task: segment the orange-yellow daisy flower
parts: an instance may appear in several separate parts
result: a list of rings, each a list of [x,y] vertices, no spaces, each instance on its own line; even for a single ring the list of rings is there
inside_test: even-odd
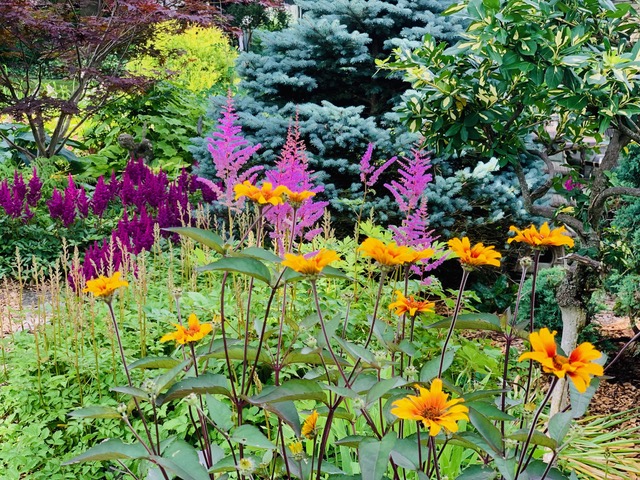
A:
[[[304,190],[299,192],[295,192],[288,189],[285,193],[290,203],[297,205],[301,204],[308,199],[315,196],[315,192]]]
[[[109,299],[111,296],[118,288],[128,286],[128,282],[124,280],[120,280],[121,273],[117,271],[110,277],[100,276],[96,279],[88,280],[86,286],[83,292],[86,293],[90,292],[96,297],[107,299]]]
[[[314,255],[307,258],[303,255],[285,254],[285,259],[281,264],[299,273],[307,275],[318,275],[326,265],[332,262],[340,260],[340,258],[334,250],[321,249]]]
[[[172,340],[179,344],[184,344],[199,341],[212,331],[213,327],[210,323],[203,323],[201,324],[195,314],[191,314],[188,319],[188,329],[179,324],[173,324],[176,328],[175,332],[168,333],[161,338],[159,342],[164,342]]]
[[[437,378],[432,381],[430,390],[417,386],[420,396],[409,395],[405,398],[393,402],[391,412],[400,419],[422,421],[423,425],[428,428],[430,436],[436,436],[443,428],[449,432],[456,432],[458,428],[457,421],[469,419],[467,414],[468,408],[461,404],[463,399],[456,399],[448,400],[449,395],[442,392],[442,381]]]
[[[301,431],[301,435],[308,439],[313,439],[317,434],[317,426],[318,414],[316,410],[313,411],[305,420],[302,426]]]
[[[514,241],[526,243],[535,248],[549,246],[560,246],[565,245],[569,247],[574,247],[574,240],[570,237],[566,235],[566,228],[563,226],[551,230],[547,221],[540,227],[540,231],[533,225],[525,229],[520,230],[514,226],[510,226],[509,231],[516,233],[516,236],[508,239],[507,242],[510,243]]]
[[[365,255],[372,258],[382,265],[387,266],[395,266],[409,263],[413,263],[416,259],[416,251],[406,246],[399,246],[394,242],[386,244],[380,240],[373,238],[368,238],[363,242],[359,248]]]
[[[274,188],[271,182],[264,182],[261,187],[253,186],[249,180],[234,186],[235,197],[236,201],[244,196],[259,204],[267,204],[278,205],[284,203],[283,196],[288,190],[287,187],[280,185]]]
[[[593,345],[587,342],[582,343],[572,351],[568,358],[557,353],[557,347],[555,341],[556,332],[550,332],[547,328],[543,328],[538,332],[532,332],[529,337],[531,345],[533,351],[524,353],[519,357],[519,361],[530,359],[541,363],[544,372],[553,374],[560,378],[569,377],[579,392],[584,393],[591,382],[591,376],[601,376],[604,372],[602,366],[593,362],[603,355]]]
[[[477,243],[472,247],[468,237],[463,237],[462,239],[454,238],[448,241],[449,249],[458,256],[461,263],[467,267],[475,267],[485,265],[500,266],[500,262],[501,254],[495,250],[494,246],[484,246],[483,243]]]
[[[410,316],[413,316],[420,312],[433,312],[434,310],[435,303],[424,301],[415,300],[414,296],[406,298],[400,290],[396,290],[395,293],[398,299],[387,307],[390,309],[395,309],[395,314],[400,316],[408,312]]]

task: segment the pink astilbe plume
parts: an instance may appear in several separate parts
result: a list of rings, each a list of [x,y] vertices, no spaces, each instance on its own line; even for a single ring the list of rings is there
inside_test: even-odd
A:
[[[295,192],[306,191],[317,193],[324,191],[324,187],[315,185],[313,177],[313,172],[309,170],[304,141],[300,139],[299,127],[296,121],[295,126],[289,128],[286,141],[276,165],[276,169],[266,172],[267,180],[274,185],[282,185]],[[314,228],[317,222],[323,215],[328,202],[320,201],[314,201],[311,197],[296,209],[295,225],[292,225],[293,220],[293,207],[287,203],[269,208],[264,214],[273,227],[272,236],[282,248],[286,233],[293,231],[293,239],[302,236],[309,241],[321,232],[321,228]]]
[[[413,149],[411,157],[399,160],[400,167],[398,171],[401,179],[397,180],[384,185],[392,194],[400,210],[405,215],[400,226],[391,226],[394,240],[400,245],[405,245],[420,250],[431,248],[432,244],[437,238],[433,236],[433,230],[429,229],[429,223],[427,205],[426,188],[433,178],[429,171],[431,167],[430,158],[423,150]],[[426,272],[435,268],[445,260],[446,255],[437,260],[414,267],[413,272],[423,277]]]
[[[371,160],[375,144],[370,143],[360,162],[360,178],[362,183],[367,187],[372,187],[378,180],[380,175],[398,159],[395,156],[385,162],[379,167],[376,169],[374,165],[371,164]]]
[[[235,201],[234,186],[248,180],[255,184],[256,173],[265,167],[259,166],[254,166],[241,173],[249,159],[262,145],[251,146],[241,134],[241,127],[236,124],[238,117],[234,110],[232,98],[229,94],[226,106],[223,109],[216,128],[211,137],[207,138],[209,151],[216,170],[216,177],[222,181],[222,185],[215,183],[209,185],[217,197],[219,202],[229,208],[241,208],[243,203]]]

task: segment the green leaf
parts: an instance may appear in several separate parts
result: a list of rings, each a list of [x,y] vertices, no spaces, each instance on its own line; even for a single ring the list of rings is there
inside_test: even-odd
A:
[[[421,382],[428,382],[435,378],[438,374],[438,370],[441,358],[440,355],[425,363],[422,368],[420,372],[420,378],[419,376]],[[455,354],[455,350],[449,350],[444,354],[443,373],[450,367],[454,359]]]
[[[555,440],[542,433],[538,431],[534,431],[530,441],[531,444],[543,446],[553,449],[557,448],[558,444]],[[511,434],[506,438],[516,440],[521,442],[525,442],[529,434],[529,429],[521,429]]]
[[[383,380],[376,383],[368,392],[366,398],[366,404],[371,405],[391,390],[395,388],[403,386],[409,383],[404,379],[400,377],[394,377],[392,378]]]
[[[225,257],[217,261],[201,267],[196,268],[199,272],[212,271],[222,271],[233,272],[247,275],[264,282],[270,285],[271,275],[269,270],[261,261],[248,257]]]
[[[111,391],[128,395],[142,399],[148,400],[149,396],[148,392],[136,387],[122,386],[117,387],[111,387]]]
[[[527,467],[524,472],[527,476],[527,480],[541,480],[548,466],[547,464],[539,460],[533,460]],[[552,468],[546,473],[545,480],[569,480],[569,477],[562,474],[557,468]]]
[[[339,338],[335,338],[336,343],[338,343],[349,356],[354,360],[360,360],[367,364],[372,365],[377,363],[374,354],[370,351],[362,346]]]
[[[471,407],[468,414],[470,421],[482,437],[496,453],[501,453],[504,449],[504,445],[501,433],[488,419],[477,410]]]
[[[232,409],[228,405],[214,397],[213,395],[207,393],[206,400],[210,418],[216,426],[225,432],[229,431],[234,426]]]
[[[391,457],[395,464],[402,468],[414,471],[419,469],[419,465],[418,444],[416,440],[412,438],[397,439],[391,452]]]
[[[284,382],[279,386],[273,386],[265,387],[261,393],[247,399],[251,403],[255,405],[295,400],[315,400],[323,403],[327,403],[326,394],[317,381],[301,379],[295,379]]]
[[[256,427],[252,425],[243,425],[234,430],[234,431],[230,437],[230,440],[241,444],[253,447],[272,450],[276,450],[276,446]]]
[[[138,443],[130,444],[126,444],[118,439],[109,439],[88,449],[87,451],[64,462],[63,465],[67,465],[84,462],[113,460],[134,459],[138,459],[145,458],[148,453],[142,444]]]
[[[218,234],[212,231],[191,227],[174,227],[162,229],[164,230],[177,233],[180,235],[185,236],[194,240],[197,242],[209,247],[220,254],[224,254],[225,250],[223,247],[224,241]]]
[[[600,379],[596,377],[592,379],[590,385],[584,393],[579,393],[573,384],[573,382],[569,381],[569,388],[571,407],[573,418],[579,418],[585,414],[592,399],[600,383]]]
[[[321,274],[323,277],[343,279],[348,280],[352,280],[351,277],[350,277],[343,272],[337,268],[330,266],[325,266],[322,271]]]
[[[477,401],[464,403],[467,407],[472,407],[476,410],[482,414],[487,418],[492,420],[507,421],[511,421],[516,420],[516,418],[504,412],[491,403],[487,402]]]
[[[68,416],[76,418],[120,418],[121,416],[116,409],[111,407],[101,406],[91,406],[89,407],[81,408],[68,413]]]
[[[495,471],[489,467],[482,465],[474,465],[462,471],[462,474],[457,477],[456,476],[456,480],[494,480],[498,476],[498,472]]]
[[[179,361],[171,357],[146,357],[136,361],[129,365],[129,369],[134,369],[138,368],[143,369],[157,369],[172,368],[179,364]]]
[[[267,411],[273,413],[292,428],[297,437],[301,437],[301,425],[299,416],[297,410],[293,401],[278,401],[280,402],[263,404],[262,408]]]
[[[498,332],[503,332],[500,320],[498,316],[492,314],[480,313],[460,314],[456,320],[455,329],[476,330],[486,330]],[[447,318],[447,319],[440,321],[428,326],[427,328],[449,328],[451,324],[452,318]]]
[[[377,439],[369,438],[364,439],[358,446],[358,452],[359,462],[361,470],[362,480],[381,480],[386,473],[389,463],[389,458],[394,445],[397,439],[394,432],[390,432],[379,441]]]
[[[322,352],[316,351],[305,351],[311,349],[299,349],[291,352],[283,359],[282,364],[284,367],[285,365],[298,364],[311,365],[334,364],[333,359],[328,351],[323,350]],[[338,359],[341,365],[347,365],[347,362],[339,358]]]
[[[442,16],[446,16],[451,15],[460,11],[467,7],[466,6],[465,2],[460,2],[462,3],[455,3],[451,5],[441,13]]]
[[[183,379],[176,383],[164,394],[157,397],[157,404],[161,405],[172,400],[183,398],[193,393],[200,395],[205,393],[214,394],[231,395],[228,389],[228,379],[224,375],[206,373],[196,377],[191,377]]]
[[[168,385],[175,381],[176,377],[183,372],[190,366],[192,362],[192,358],[189,358],[180,363],[169,370],[163,374],[155,378],[154,380],[156,387],[156,394],[158,394]]]
[[[573,421],[573,412],[570,411],[566,412],[559,412],[554,415],[550,419],[548,424],[549,436],[555,440],[559,444],[560,444],[568,432]]]
[[[162,457],[151,457],[156,460],[162,458],[162,461],[158,461],[162,466],[174,473],[183,480],[209,480],[209,476],[204,466],[200,463],[198,452],[188,443],[180,439],[173,439],[162,452]]]
[[[259,247],[252,246],[244,249],[236,254],[238,256],[243,256],[274,263],[278,263],[282,262],[282,258],[281,258],[270,251]]]

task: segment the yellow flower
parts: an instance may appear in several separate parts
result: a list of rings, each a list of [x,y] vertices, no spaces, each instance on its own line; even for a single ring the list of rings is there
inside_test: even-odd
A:
[[[315,196],[315,192],[307,191],[309,190],[304,190],[299,192],[295,192],[288,189],[285,193],[290,203],[300,205],[306,200],[314,196]]]
[[[285,254],[285,259],[281,264],[295,271],[307,275],[318,275],[326,265],[332,262],[340,260],[340,258],[335,251],[322,249],[315,254],[306,259],[303,255]]]
[[[281,185],[274,188],[271,182],[264,182],[261,187],[254,186],[248,180],[240,184],[239,184],[234,187],[235,197],[235,201],[245,196],[254,202],[261,204],[267,204],[278,205],[284,203],[282,196],[288,191],[287,187]]]
[[[313,411],[305,420],[302,426],[301,431],[301,435],[308,439],[313,439],[317,434],[317,426],[318,414],[316,410]]]
[[[419,312],[432,312],[435,305],[435,303],[415,300],[414,296],[406,298],[400,290],[396,290],[395,293],[398,299],[387,307],[390,309],[395,309],[395,315],[402,315],[408,312],[410,316],[414,316]]]
[[[373,238],[367,238],[361,245],[359,249],[364,255],[372,258],[382,265],[390,267],[414,262],[416,259],[416,251],[406,246],[399,246],[394,242],[386,244],[380,240]]]
[[[121,272],[116,271],[111,277],[100,276],[96,279],[88,280],[86,286],[87,287],[82,291],[85,293],[91,292],[95,297],[110,299],[111,296],[118,288],[128,286],[128,282],[120,279]]]
[[[565,245],[569,247],[574,247],[574,240],[566,235],[566,228],[563,226],[551,230],[547,221],[540,227],[540,231],[533,225],[525,229],[520,230],[514,226],[510,226],[509,231],[516,233],[516,236],[508,239],[508,244],[514,241],[526,243],[533,247],[558,246]]]
[[[500,262],[501,254],[495,250],[493,246],[484,247],[483,243],[479,243],[471,247],[468,236],[461,239],[455,238],[449,240],[448,245],[450,250],[458,256],[463,266],[470,267],[482,266],[483,265],[500,266]]]
[[[403,419],[421,421],[425,427],[429,429],[429,436],[436,436],[442,428],[449,432],[456,432],[458,428],[457,421],[469,419],[467,415],[468,408],[460,403],[464,401],[460,399],[448,400],[449,395],[442,392],[442,381],[437,378],[432,381],[430,390],[417,386],[420,396],[409,395],[405,398],[393,402],[391,412],[397,417]]]
[[[298,441],[297,441],[290,443],[288,446],[290,450],[293,455],[297,455],[301,454],[303,450],[303,446],[302,442]]]
[[[168,333],[161,338],[159,342],[164,342],[172,340],[179,344],[184,344],[198,341],[211,332],[213,328],[210,323],[205,323],[201,324],[195,314],[191,314],[188,319],[188,328],[178,324],[173,324],[176,328],[175,332]]]
[[[529,337],[533,352],[524,353],[519,357],[519,361],[529,359],[539,362],[542,366],[544,372],[553,374],[560,378],[569,377],[579,392],[584,393],[591,382],[591,376],[601,376],[604,372],[602,366],[592,362],[603,355],[591,344],[587,342],[582,343],[572,351],[568,358],[557,353],[557,347],[554,339],[556,332],[550,332],[547,328],[543,328],[538,332],[532,332]]]

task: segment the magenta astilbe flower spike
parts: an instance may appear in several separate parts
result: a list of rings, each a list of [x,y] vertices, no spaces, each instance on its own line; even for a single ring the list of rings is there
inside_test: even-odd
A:
[[[36,207],[37,204],[41,197],[41,191],[43,184],[37,173],[36,167],[34,167],[32,176],[28,183],[28,190],[26,198],[27,204],[32,207]]]
[[[290,127],[287,135],[287,139],[276,165],[276,169],[266,172],[267,180],[274,185],[282,185],[295,192],[306,191],[317,193],[324,191],[324,187],[315,185],[312,172],[308,167],[308,161],[305,144],[301,139],[297,121],[294,126]],[[297,238],[304,234],[304,238],[309,241],[321,232],[321,228],[315,227],[318,221],[323,215],[328,202],[320,201],[314,201],[312,197],[297,208],[294,226],[293,207],[287,203],[269,208],[265,215],[273,227],[272,237],[282,246],[287,232],[293,231],[293,238]]]
[[[360,178],[362,183],[368,187],[372,187],[378,180],[381,174],[398,159],[395,156],[389,159],[376,169],[371,163],[371,160],[375,144],[370,143],[360,162]]]
[[[208,144],[208,149],[211,154],[216,171],[216,177],[222,181],[221,189],[217,184],[212,184],[212,188],[217,196],[220,203],[229,208],[241,208],[242,202],[235,202],[234,186],[250,179],[254,184],[256,173],[264,168],[260,166],[255,166],[241,173],[250,158],[260,149],[262,145],[251,146],[241,134],[241,127],[237,123],[238,117],[234,110],[231,94],[229,94],[227,104],[223,109],[215,130],[207,140]]]
[[[12,191],[13,195],[13,199],[14,203],[20,205],[19,210],[21,214],[23,204],[25,200],[27,192],[27,185],[25,184],[23,176],[16,171],[14,173],[14,179]]]
[[[112,193],[109,187],[105,184],[104,177],[100,176],[98,179],[90,204],[93,213],[97,216],[101,218],[107,207],[109,203],[113,198]]]
[[[61,192],[54,187],[51,197],[47,202],[48,207],[50,215],[53,219],[61,219],[63,214],[65,201],[63,196]]]

